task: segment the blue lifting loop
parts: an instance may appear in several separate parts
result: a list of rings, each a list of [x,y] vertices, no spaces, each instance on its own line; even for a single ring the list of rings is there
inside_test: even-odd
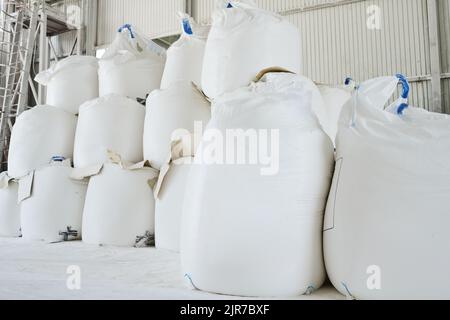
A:
[[[352,85],[352,89],[354,90],[358,90],[359,89],[359,85],[355,82],[353,78],[349,77],[347,77],[344,82],[345,86],[349,86]]]
[[[398,106],[397,113],[399,115],[403,115],[403,113],[409,106],[407,102],[408,96],[409,98],[410,87],[409,83],[404,75],[400,74],[397,74],[396,76],[399,80],[399,81],[402,85],[403,89],[401,97],[402,99],[402,103]]]
[[[233,8],[233,5],[230,3],[228,3],[227,7],[228,9]]]
[[[61,156],[55,156],[51,158],[51,161],[54,162],[63,162],[67,159],[65,157]]]
[[[186,19],[183,19],[183,29],[185,33],[185,34],[189,35],[193,35],[193,32],[192,27],[188,18],[184,18]]]
[[[118,32],[120,33],[124,30],[127,29],[129,31],[130,35],[130,36],[133,40],[135,37],[134,32],[133,32],[131,24],[127,24],[123,25],[123,26],[119,28]]]

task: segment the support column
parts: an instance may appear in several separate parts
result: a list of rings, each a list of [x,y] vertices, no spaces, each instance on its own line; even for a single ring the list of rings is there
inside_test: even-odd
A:
[[[47,17],[45,12],[41,12],[40,16],[41,22],[40,21],[39,54],[39,72],[46,71],[49,67],[49,63],[48,59],[49,47],[47,35]],[[45,104],[46,96],[46,89],[43,85],[39,85],[38,90],[39,104]]]
[[[437,0],[427,0],[428,18],[428,27],[430,44],[431,76],[432,95],[431,100],[430,111],[441,113],[443,112],[442,97],[441,71],[440,50],[440,44],[438,18],[438,5]]]
[[[85,8],[87,8],[85,23],[86,36],[85,40],[86,46],[86,55],[95,56],[96,52],[95,48],[97,43],[97,33],[98,11],[98,0],[85,0]]]

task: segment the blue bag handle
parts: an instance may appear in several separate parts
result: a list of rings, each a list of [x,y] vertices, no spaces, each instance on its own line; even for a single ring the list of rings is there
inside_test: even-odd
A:
[[[347,86],[353,85],[353,90],[357,90],[359,87],[358,83],[355,82],[353,78],[349,77],[346,77],[344,81],[344,85]]]
[[[402,100],[403,100],[401,104],[398,106],[397,110],[397,114],[399,115],[403,115],[403,113],[409,106],[409,104],[407,102],[408,96],[409,98],[410,87],[409,83],[404,75],[400,74],[397,74],[396,77],[400,80],[398,81],[402,84],[403,90],[401,96]]]
[[[118,31],[119,33],[123,32],[123,30],[127,29],[129,31],[131,39],[135,39],[135,35],[132,29],[132,28],[131,24],[125,24],[119,28]]]
[[[183,27],[183,31],[184,29],[185,34],[189,35],[193,35],[193,32],[191,24],[188,18],[184,18],[182,21]]]
[[[399,80],[399,81],[403,88],[401,96],[402,102],[398,107],[397,110],[397,114],[399,115],[403,115],[403,112],[410,106],[407,102],[408,96],[409,98],[410,89],[410,85],[408,81],[404,75],[399,73],[395,75]],[[350,85],[354,81],[351,77],[347,77],[344,82],[346,86]],[[357,90],[359,86],[355,85],[356,90]]]
[[[51,162],[63,162],[67,159],[65,157],[61,156],[54,156],[51,158]]]

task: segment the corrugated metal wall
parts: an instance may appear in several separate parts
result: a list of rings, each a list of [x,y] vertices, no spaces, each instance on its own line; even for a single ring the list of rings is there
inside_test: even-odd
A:
[[[333,84],[341,83],[345,77],[350,76],[359,81],[381,75],[389,75],[401,72],[408,76],[412,83],[412,104],[429,109],[432,96],[431,83],[431,64],[427,0],[255,0],[260,7],[281,13],[300,28],[303,46],[303,62],[305,74],[316,81]],[[128,22],[134,24],[140,31],[153,38],[179,33],[179,28],[175,13],[186,9],[187,0],[98,0],[98,17],[97,46],[105,45],[111,42],[118,26]],[[438,0],[438,5],[441,49],[443,109],[450,114],[450,0]],[[192,14],[199,22],[209,23],[215,0],[192,0]],[[371,4],[380,7],[381,28],[377,31],[367,28],[368,8]]]
[[[176,14],[179,11],[185,12],[186,8],[186,0],[99,0],[98,9],[98,27],[97,46],[108,44],[113,40],[118,27],[125,23],[131,23],[140,31],[144,33],[151,38],[162,37],[179,33],[179,23]]]
[[[444,77],[442,85],[444,108],[445,112],[450,114],[450,0],[439,0],[439,15],[441,42],[441,56],[442,72],[444,73]]]
[[[303,47],[302,56],[305,74],[316,81],[326,83],[341,83],[345,77],[350,76],[360,81],[381,75],[388,75],[402,72],[412,80],[411,104],[430,109],[431,87],[430,76],[431,72],[428,27],[427,0],[338,0],[334,1],[324,0],[255,0],[260,7],[281,13],[300,28]],[[443,76],[450,71],[450,57],[449,53],[450,39],[450,0],[438,0],[440,19],[442,67]],[[209,23],[215,1],[205,0],[196,0],[193,13],[202,23]],[[381,29],[371,29],[367,28],[368,9],[372,5],[378,6],[381,14]],[[443,79],[443,89],[444,110],[450,113],[450,79]]]

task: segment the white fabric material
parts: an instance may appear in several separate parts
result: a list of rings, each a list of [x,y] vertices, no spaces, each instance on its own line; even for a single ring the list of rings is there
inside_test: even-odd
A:
[[[145,43],[140,43],[129,39],[127,33],[118,33],[116,38],[104,55],[99,61],[99,92],[101,97],[111,94],[120,94],[132,98],[145,98],[152,91],[159,88],[164,67],[164,59],[151,51],[142,48],[146,47]]]
[[[74,143],[74,139],[77,122],[76,116],[64,110],[51,106],[39,106],[21,114],[17,120],[12,131],[9,153],[8,164],[9,175],[14,178],[19,178],[40,167],[48,164],[53,156],[62,156],[66,158],[72,158]]]
[[[143,131],[145,115],[145,108],[137,102],[122,96],[116,95],[109,95],[98,99],[88,102],[81,107],[75,141],[74,156],[74,163],[76,168],[82,168],[98,164],[102,164],[108,160],[107,155],[108,150],[121,154],[124,160],[136,163],[143,160]]]
[[[155,91],[147,98],[147,110],[145,122],[144,137],[144,159],[150,161],[153,167],[159,170],[166,161],[167,157],[170,152],[171,141],[182,135],[194,133],[194,128],[195,122],[201,122],[204,129],[211,118],[211,112],[210,103],[189,83],[175,83],[169,89]]]
[[[21,213],[22,235],[25,240],[33,240],[49,242],[63,241],[63,236],[59,235],[60,232],[66,232],[68,227],[78,232],[78,238],[81,238],[82,217],[83,209],[87,187],[87,181],[76,181],[69,179],[73,169],[67,164],[54,163],[50,165],[34,172],[31,194],[27,198],[21,202]],[[22,184],[23,180],[19,182]]]
[[[201,78],[206,41],[210,27],[208,26],[201,26],[195,23],[195,21],[187,15],[182,15],[179,19],[189,19],[193,34],[187,34],[183,28],[183,30],[180,39],[173,43],[167,52],[167,57],[164,71],[161,83],[161,89],[167,89],[173,84],[179,82],[193,82],[200,87],[201,83]]]
[[[205,291],[224,294],[267,297],[300,295],[319,288],[323,284],[325,277],[322,249],[322,231],[323,215],[332,174],[333,148],[331,141],[322,130],[312,110],[312,97],[317,88],[311,81],[303,77],[290,74],[268,74],[260,82],[224,95],[214,103],[212,120],[207,128],[189,177],[188,186],[189,192],[185,199],[182,225],[181,252],[183,271],[197,288]],[[210,150],[211,143],[206,138],[208,130],[219,130],[223,135],[227,129],[279,130],[279,173],[274,175],[261,175],[262,165],[202,165],[199,158]]]
[[[301,53],[300,36],[298,28],[279,15],[255,7],[243,1],[230,1],[234,8],[218,8],[214,13],[212,27],[206,45],[202,76],[202,89],[208,97],[215,98],[226,92],[232,91],[240,87],[247,86],[258,72],[269,67],[281,67],[296,73],[301,73]]]
[[[78,114],[79,108],[82,104],[99,96],[98,71],[98,61],[95,57],[83,56],[72,56],[58,62],[49,70],[39,73],[34,80],[41,84],[47,86],[47,95],[46,104],[54,106],[63,109],[74,114]]]
[[[131,170],[124,168],[118,164],[106,163],[98,174],[91,177],[87,194],[83,218],[83,242],[90,244],[124,246],[134,246],[137,236],[143,236],[148,232],[154,235],[154,218],[155,202],[149,181],[156,178],[155,170],[148,168],[143,168],[135,170]]]
[[[155,221],[155,233],[156,247],[162,249],[178,252],[180,251],[180,242],[181,224],[184,200],[186,192],[186,186],[191,168],[190,164],[183,163],[183,159],[179,159],[182,161],[173,163],[164,179],[162,188],[156,200]]]
[[[332,140],[334,143],[336,138],[338,128],[338,124],[341,112],[344,105],[349,101],[351,97],[351,93],[350,89],[338,87],[333,87],[322,85],[318,85],[319,89],[323,98],[325,114],[324,118],[320,121],[323,126],[324,130]]]
[[[430,113],[424,110],[409,107],[402,116],[382,109],[396,89],[398,79],[388,77],[371,80],[362,84],[361,88],[344,108],[341,116],[337,141],[337,161],[335,174],[326,213],[324,240],[325,256],[329,277],[340,292],[358,299],[450,299],[450,280],[448,273],[450,262],[448,247],[450,240],[448,229],[450,221],[450,119],[448,115]],[[380,290],[373,289],[377,284],[381,285]]]
[[[18,185],[15,181],[10,178],[6,172],[3,172],[0,176],[0,237],[18,237],[21,235],[20,228],[20,207],[18,203]]]

